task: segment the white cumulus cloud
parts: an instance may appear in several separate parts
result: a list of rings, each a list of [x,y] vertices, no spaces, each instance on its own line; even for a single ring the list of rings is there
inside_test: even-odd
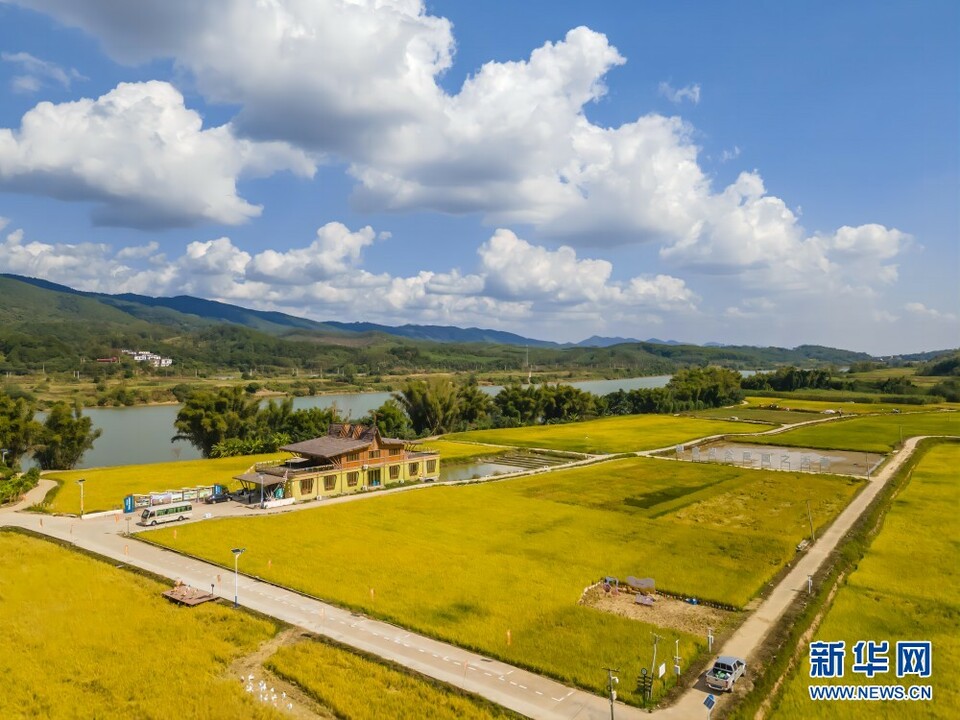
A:
[[[701,88],[699,84],[692,84],[679,88],[674,88],[667,80],[659,83],[658,90],[660,95],[677,104],[681,103],[686,100],[695,105],[699,103],[700,99]]]
[[[261,209],[238,196],[236,182],[243,175],[260,176],[286,168],[306,177],[314,172],[314,164],[305,153],[281,142],[260,143],[236,137],[229,125],[204,130],[200,115],[184,106],[183,96],[169,83],[153,81],[144,83],[124,83],[96,100],[86,99],[59,104],[43,102],[25,114],[18,130],[0,129],[0,189],[46,195],[66,200],[93,201],[95,220],[100,224],[153,227],[194,224],[207,221],[236,225],[260,214]]]

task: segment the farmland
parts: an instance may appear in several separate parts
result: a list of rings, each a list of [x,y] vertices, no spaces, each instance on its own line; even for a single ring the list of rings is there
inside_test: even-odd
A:
[[[274,673],[294,683],[320,704],[332,710],[336,716],[359,720],[379,720],[386,717],[395,720],[445,720],[449,718],[468,720],[489,720],[518,717],[498,706],[451,690],[438,684],[318,640],[309,640],[280,648],[264,665]]]
[[[168,586],[66,549],[52,543],[9,532],[0,532],[0,662],[5,687],[0,696],[0,718],[138,717],[278,718],[283,716],[253,703],[226,671],[234,660],[251,652],[277,632],[273,623],[210,604],[185,612],[159,596]],[[170,662],[171,639],[176,639],[176,662]]]
[[[952,718],[960,704],[960,680],[954,670],[960,663],[960,644],[956,632],[960,611],[960,572],[956,546],[957,529],[956,510],[960,496],[956,482],[956,469],[960,463],[960,444],[951,443],[933,447],[914,470],[905,487],[894,500],[881,529],[858,567],[839,591],[814,639],[821,641],[846,641],[847,665],[842,680],[810,680],[807,656],[788,681],[774,716],[788,720],[817,717],[849,719],[877,717],[885,707],[877,703],[810,701],[808,689],[811,682],[829,684],[932,684],[933,702],[896,702],[897,718]],[[895,644],[897,640],[930,640],[932,644],[932,677],[924,679],[908,676],[897,680]],[[852,648],[859,640],[889,641],[890,674],[878,674],[871,680],[851,670]]]
[[[601,612],[576,604],[583,588],[604,575],[654,576],[660,588],[741,607],[794,556],[794,545],[807,534],[805,498],[811,498],[815,524],[823,525],[846,504],[861,484],[847,479],[632,458],[510,481],[457,487],[441,487],[275,516],[199,523],[147,533],[147,539],[224,564],[231,563],[231,544],[247,547],[241,569],[249,573],[600,692],[605,677],[595,669],[615,663],[627,677],[636,676],[651,646],[652,625]],[[671,630],[668,641],[680,640],[681,655],[688,664],[703,651],[702,639]],[[622,696],[637,701],[633,688],[622,686]]]
[[[275,454],[112,467],[50,473],[48,477],[61,483],[50,505],[50,510],[57,513],[69,513],[76,514],[80,512],[80,488],[76,481],[84,478],[84,509],[87,513],[118,508],[122,506],[123,497],[131,493],[144,493],[219,483],[228,486],[236,485],[232,477],[245,471],[255,463],[276,458],[281,455]]]
[[[436,439],[423,442],[423,450],[432,450],[440,453],[442,464],[451,464],[469,462],[481,457],[490,457],[504,452],[508,448],[499,448],[474,443],[458,442],[445,439]]]
[[[918,405],[876,402],[857,402],[850,400],[847,396],[860,398],[864,397],[863,393],[837,393],[837,400],[816,400],[804,399],[790,394],[772,397],[749,396],[744,399],[750,408],[767,408],[771,406],[797,411],[805,411],[821,413],[828,410],[841,411],[845,415],[851,415],[889,413],[895,410],[905,413],[931,409],[957,408],[957,404],[943,403],[930,404],[922,406]]]
[[[901,431],[903,439],[919,435],[960,435],[960,413],[954,412],[936,411],[938,412],[892,414],[846,419],[810,426],[798,428],[774,435],[750,438],[751,443],[830,449],[885,453],[892,451],[900,443]]]
[[[742,432],[756,432],[758,428],[755,424],[706,420],[695,418],[658,415],[634,415],[602,418],[583,422],[464,432],[451,434],[447,438],[512,446],[544,448],[596,454],[603,454],[654,449],[709,435]]]

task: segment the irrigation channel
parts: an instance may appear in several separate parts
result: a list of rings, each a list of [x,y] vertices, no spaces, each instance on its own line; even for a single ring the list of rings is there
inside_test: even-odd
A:
[[[200,458],[200,452],[186,441],[170,442],[175,433],[174,424],[180,405],[160,405],[117,408],[84,408],[84,414],[92,419],[94,427],[104,430],[92,449],[85,454],[78,468],[84,468],[165,462]],[[335,406],[350,418],[360,418],[392,397],[391,392],[373,392],[369,393],[346,393],[294,398],[294,409],[323,408]],[[671,376],[665,375],[613,380],[575,382],[570,384],[582,390],[602,395],[621,389],[627,391],[640,388],[656,388],[666,386]],[[481,386],[482,390],[492,396],[501,390],[503,386]]]

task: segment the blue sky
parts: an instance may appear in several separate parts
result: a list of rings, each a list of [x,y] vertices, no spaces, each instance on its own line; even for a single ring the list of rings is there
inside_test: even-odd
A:
[[[309,0],[227,1],[0,0],[0,270],[49,279],[87,290],[165,295],[188,294],[323,319],[493,327],[545,339],[575,341],[593,334],[787,346],[816,343],[886,354],[959,345],[960,12],[956,3],[456,2]]]

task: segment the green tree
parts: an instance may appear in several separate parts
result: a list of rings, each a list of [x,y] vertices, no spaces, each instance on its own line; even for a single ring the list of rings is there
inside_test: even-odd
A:
[[[448,380],[440,378],[432,378],[427,381],[413,381],[408,383],[406,387],[393,395],[409,417],[414,430],[419,435],[429,435],[447,432],[455,427],[458,417],[457,389],[454,384]]]
[[[457,390],[457,397],[460,421],[466,429],[475,428],[483,425],[488,419],[493,406],[492,398],[479,388],[476,378],[472,377]]]
[[[391,398],[362,419],[362,423],[369,425],[375,422],[382,437],[405,439],[412,437],[413,431],[410,420],[396,399]]]
[[[203,390],[192,392],[178,413],[174,424],[177,433],[172,440],[186,440],[196,447],[204,457],[211,457],[214,446],[228,439],[234,438],[245,439],[256,435],[256,418],[258,410],[258,402],[248,396],[240,386],[224,388],[214,392]]]
[[[34,411],[33,405],[24,397],[12,398],[3,393],[0,397],[0,447],[6,450],[6,465],[12,467],[18,464],[21,457],[29,451],[35,439],[39,437],[41,426],[33,418]]]
[[[518,383],[511,383],[503,388],[493,399],[500,417],[499,424],[506,426],[532,424],[540,418],[541,399],[539,390],[533,386],[522,386]]]
[[[101,429],[92,430],[92,420],[82,415],[81,407],[77,404],[72,407],[66,403],[61,402],[53,406],[50,410],[40,432],[38,445],[32,456],[42,470],[55,469],[70,469],[76,466],[86,451],[92,448],[95,441],[102,433]]]

